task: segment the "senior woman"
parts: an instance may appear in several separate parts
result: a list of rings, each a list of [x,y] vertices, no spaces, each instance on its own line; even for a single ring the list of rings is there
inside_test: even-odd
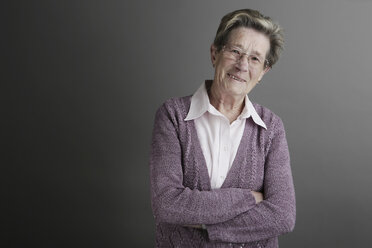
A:
[[[295,222],[295,196],[285,132],[281,119],[268,109],[250,101],[247,95],[277,61],[283,45],[282,29],[269,18],[254,10],[244,9],[231,12],[223,17],[210,50],[212,64],[215,69],[214,79],[205,81],[192,97],[173,98],[165,102],[156,112],[153,134],[150,167],[152,207],[156,224],[156,247],[278,247],[278,236],[293,230]]]

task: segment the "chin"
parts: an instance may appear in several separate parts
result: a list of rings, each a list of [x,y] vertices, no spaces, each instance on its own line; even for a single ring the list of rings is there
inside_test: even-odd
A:
[[[245,96],[247,94],[247,90],[246,89],[242,89],[230,88],[229,91],[231,95],[238,96]]]
[[[236,83],[234,82],[229,84],[229,88],[231,91],[243,93],[248,91],[249,90],[250,90],[249,84],[248,86],[247,83],[240,83],[242,82]]]

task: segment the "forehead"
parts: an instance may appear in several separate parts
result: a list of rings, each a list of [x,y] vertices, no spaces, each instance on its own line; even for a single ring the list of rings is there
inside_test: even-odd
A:
[[[254,29],[250,28],[243,27],[239,27],[239,28],[234,29],[230,32],[229,36],[228,43],[229,44],[241,47],[241,48],[246,50],[255,51],[261,54],[266,54],[269,50],[270,46],[270,42],[268,37],[264,34]]]

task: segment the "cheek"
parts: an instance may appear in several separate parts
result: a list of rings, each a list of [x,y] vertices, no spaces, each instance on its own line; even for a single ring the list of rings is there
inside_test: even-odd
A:
[[[217,78],[221,80],[225,75],[226,73],[226,66],[222,65],[224,64],[219,63],[218,65],[217,63],[215,70],[215,74],[217,77]]]
[[[219,70],[217,74],[216,72],[216,75],[218,82],[223,83],[225,83],[225,79],[224,81],[226,73],[222,70],[220,70],[220,72]]]
[[[254,80],[255,81],[260,81],[263,75],[263,73],[259,71],[250,71],[250,78]]]
[[[216,72],[218,71],[220,73],[226,73],[232,69],[233,67],[232,65],[223,61],[219,62],[221,63],[216,64]]]
[[[258,81],[260,81],[262,78],[264,74],[264,72],[260,72],[262,73],[259,73],[258,77]]]

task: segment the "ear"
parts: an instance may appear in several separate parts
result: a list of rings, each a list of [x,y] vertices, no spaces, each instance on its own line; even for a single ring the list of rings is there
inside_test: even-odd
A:
[[[217,48],[212,44],[210,48],[211,60],[213,66],[214,68],[216,63],[217,57]]]
[[[262,77],[271,69],[271,67],[268,67],[264,68],[264,69],[261,73],[259,77],[258,81],[261,81]]]

